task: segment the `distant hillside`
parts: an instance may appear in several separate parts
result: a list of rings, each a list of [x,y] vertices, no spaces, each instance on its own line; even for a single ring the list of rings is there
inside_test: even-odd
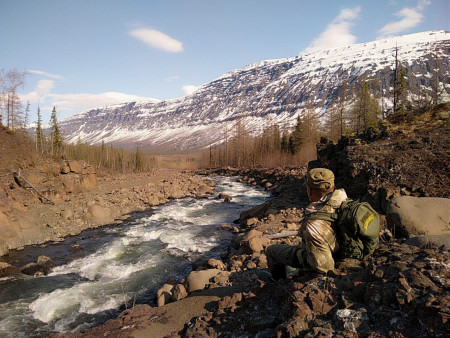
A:
[[[354,100],[350,88],[355,88],[359,79],[377,80],[380,97],[385,96],[382,105],[385,110],[391,107],[392,73],[395,63],[396,47],[398,58],[405,70],[411,92],[418,95],[432,90],[437,65],[439,69],[439,81],[447,86],[446,98],[449,98],[449,77],[450,33],[445,31],[431,31],[305,54],[290,58],[263,61],[230,72],[202,86],[190,96],[154,103],[130,103],[85,111],[60,122],[68,142],[82,141],[92,144],[109,143],[123,147],[150,147],[164,150],[202,148],[222,142],[237,120],[243,119],[243,126],[253,134],[261,133],[262,128],[277,122],[282,129],[294,125],[298,114],[302,114],[307,106],[315,109],[323,121],[328,106],[335,100],[344,81],[348,83],[347,108]]]

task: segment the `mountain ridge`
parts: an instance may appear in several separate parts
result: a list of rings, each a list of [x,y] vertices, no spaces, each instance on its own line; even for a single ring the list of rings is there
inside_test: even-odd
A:
[[[355,86],[358,78],[364,77],[368,80],[377,79],[388,89],[397,47],[399,61],[405,67],[412,93],[420,94],[423,89],[430,91],[432,78],[433,60],[439,58],[443,74],[440,80],[448,85],[449,67],[450,33],[445,31],[430,31],[325,50],[320,50],[288,58],[265,60],[250,64],[240,69],[232,70],[201,86],[192,95],[153,103],[128,103],[85,111],[61,121],[61,126],[68,142],[82,141],[91,144],[112,143],[116,146],[132,148],[138,146],[162,150],[181,150],[206,147],[222,142],[232,128],[235,121],[241,120],[250,134],[257,135],[269,124],[277,123],[284,129],[294,125],[298,114],[303,114],[307,106],[315,108],[322,120],[330,104],[335,98],[344,78],[348,81],[350,87]],[[390,100],[385,99],[386,106],[392,105]],[[348,104],[352,101],[350,96]]]

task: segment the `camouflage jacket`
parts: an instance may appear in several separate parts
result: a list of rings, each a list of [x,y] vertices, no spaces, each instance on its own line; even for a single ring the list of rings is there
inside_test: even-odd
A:
[[[302,266],[311,268],[320,272],[326,272],[334,269],[334,261],[333,254],[337,252],[339,248],[334,227],[331,221],[322,220],[308,219],[302,225],[300,231],[303,241],[299,251],[297,251],[297,256]],[[347,193],[342,189],[338,189],[322,197],[319,201],[311,203],[305,210],[305,216],[318,211],[329,213],[334,213],[339,206],[347,199]]]

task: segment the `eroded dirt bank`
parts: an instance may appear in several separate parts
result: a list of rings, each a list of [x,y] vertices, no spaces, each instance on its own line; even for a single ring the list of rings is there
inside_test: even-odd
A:
[[[35,244],[58,240],[68,235],[75,235],[86,229],[109,224],[119,224],[129,217],[129,213],[144,210],[156,205],[162,204],[174,199],[185,197],[200,197],[212,194],[213,188],[211,182],[191,175],[172,170],[156,170],[150,173],[121,175],[98,175],[92,167],[81,161],[69,161],[71,162],[52,163],[42,167],[13,172],[0,178],[0,227],[2,234],[0,241],[0,256],[6,254],[8,250],[20,248],[26,245]]]

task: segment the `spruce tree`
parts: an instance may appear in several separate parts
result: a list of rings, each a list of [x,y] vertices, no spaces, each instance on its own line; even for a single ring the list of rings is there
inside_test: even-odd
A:
[[[288,149],[289,147],[289,152],[293,155],[297,154],[302,146],[304,141],[302,135],[302,121],[300,115],[297,118],[297,123],[289,138],[289,144]]]
[[[289,151],[289,136],[287,132],[285,132],[282,134],[281,143],[281,151],[284,153],[288,153]]]
[[[141,153],[139,147],[136,148],[135,159],[135,171],[137,172],[141,172],[143,169],[143,162]]]
[[[395,113],[401,115],[405,114],[410,105],[407,98],[407,92],[408,88],[406,78],[406,72],[404,67],[400,65],[399,69],[398,70],[398,75],[396,79],[396,84],[394,88],[395,92],[395,96],[397,101]]]
[[[36,150],[40,153],[42,153],[44,148],[43,146],[44,142],[44,137],[42,127],[42,119],[40,111],[40,107],[38,105],[37,114],[37,119],[35,131],[36,143]]]
[[[56,113],[56,107],[53,107],[50,124],[51,124],[51,136],[52,154],[56,156],[63,156],[64,144],[63,138],[58,124]]]

